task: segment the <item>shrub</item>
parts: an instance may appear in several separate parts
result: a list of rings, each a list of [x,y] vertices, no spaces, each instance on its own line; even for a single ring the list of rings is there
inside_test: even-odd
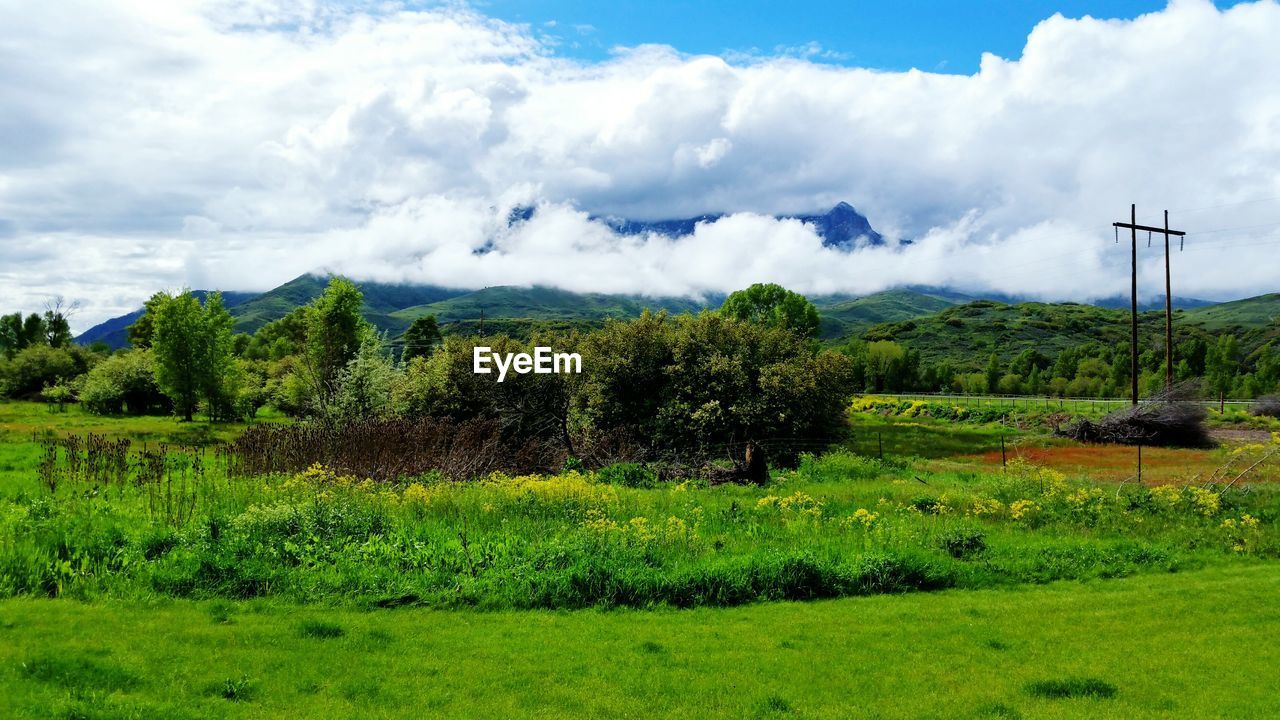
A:
[[[1251,409],[1252,414],[1256,416],[1263,417],[1280,418],[1280,396],[1273,395],[1260,398],[1256,402]]]
[[[657,474],[642,465],[631,463],[617,463],[600,469],[596,474],[597,480],[604,483],[636,488],[651,488],[658,485],[658,479]]]
[[[952,557],[958,559],[966,559],[978,555],[986,550],[985,534],[981,530],[974,528],[960,527],[943,534],[938,540],[940,547]]]
[[[169,408],[169,402],[161,392],[155,380],[151,351],[137,350],[113,355],[97,365],[86,376],[80,392],[80,399],[86,409],[93,413],[102,415],[117,414],[127,411],[133,414],[141,414]]]

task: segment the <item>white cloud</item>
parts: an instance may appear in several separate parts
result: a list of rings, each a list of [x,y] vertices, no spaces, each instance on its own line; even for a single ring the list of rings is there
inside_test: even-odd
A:
[[[697,294],[769,279],[809,292],[869,291],[907,282],[1085,300],[1124,293],[1128,253],[1114,245],[1109,226],[1135,201],[1145,222],[1169,206],[1174,224],[1195,233],[1173,267],[1176,293],[1217,297],[1274,291],[1280,188],[1280,89],[1271,76],[1280,63],[1280,4],[1267,0],[1220,11],[1206,0],[1176,0],[1166,10],[1129,21],[1049,18],[1033,29],[1019,60],[986,56],[974,76],[866,70],[808,62],[817,51],[735,59],[685,55],[661,45],[625,49],[603,64],[563,60],[533,28],[506,24],[457,7],[419,11],[390,5],[248,0],[153,2],[0,3],[0,277],[0,308],[35,308],[51,293],[87,300],[81,324],[131,309],[157,287],[187,285],[262,290],[316,266],[372,277],[468,286],[545,282],[573,289]],[[848,255],[823,248],[808,228],[769,215],[822,209],[844,199],[854,204],[886,235],[917,239],[907,248],[868,248]],[[682,238],[618,238],[587,214],[646,218],[690,216],[709,212],[739,213]],[[534,220],[508,231],[504,213],[526,202],[542,207]],[[1143,286],[1160,292],[1159,257],[1143,248]]]

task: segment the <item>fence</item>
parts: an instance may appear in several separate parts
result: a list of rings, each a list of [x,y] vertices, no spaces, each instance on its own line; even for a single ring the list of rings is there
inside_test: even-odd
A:
[[[869,395],[897,399],[942,402],[963,407],[1010,406],[1017,408],[1022,407],[1030,410],[1038,408],[1051,409],[1055,408],[1079,411],[1087,407],[1092,410],[1118,409],[1129,404],[1131,400],[1123,398],[1103,398],[1003,395],[977,395],[934,393],[882,393]],[[1254,404],[1257,400],[1229,399],[1224,404],[1230,408],[1246,410]],[[1212,406],[1218,406],[1220,401],[1212,399],[1202,399],[1190,401]],[[1140,403],[1152,402],[1148,399],[1140,399]]]

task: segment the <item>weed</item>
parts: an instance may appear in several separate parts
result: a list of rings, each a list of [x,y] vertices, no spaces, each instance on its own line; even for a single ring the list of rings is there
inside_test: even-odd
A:
[[[238,678],[228,678],[209,686],[207,694],[233,702],[250,702],[258,696],[256,687],[247,675],[242,675]]]
[[[791,703],[784,698],[778,695],[770,695],[760,701],[757,707],[757,716],[778,715],[791,714],[793,710]]]
[[[300,624],[298,632],[300,636],[308,638],[319,639],[331,639],[341,637],[345,635],[345,630],[338,624],[320,620],[305,620]]]
[[[1069,678],[1065,679],[1052,679],[1036,681],[1026,684],[1025,690],[1030,696],[1050,699],[1093,698],[1110,698],[1115,696],[1118,691],[1116,687],[1110,683],[1096,678]]]
[[[980,529],[969,527],[960,527],[950,530],[939,537],[938,542],[941,548],[947,552],[953,558],[961,560],[968,559],[984,552],[987,548],[985,535]]]
[[[83,657],[52,655],[43,655],[28,660],[21,665],[22,673],[32,679],[77,691],[97,690],[106,692],[117,691],[127,691],[136,687],[141,683],[139,678],[123,668],[113,665],[93,661]]]

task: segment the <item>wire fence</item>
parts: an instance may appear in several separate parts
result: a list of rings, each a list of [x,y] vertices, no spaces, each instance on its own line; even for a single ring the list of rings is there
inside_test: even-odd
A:
[[[963,407],[1008,407],[1032,409],[1057,409],[1078,411],[1087,408],[1094,410],[1116,409],[1129,405],[1131,400],[1123,398],[1098,398],[1014,395],[981,395],[934,393],[881,393],[868,396],[907,400],[920,400],[930,402],[942,402]],[[1247,410],[1258,401],[1250,399],[1226,399],[1225,407]],[[1219,406],[1221,401],[1214,399],[1198,399],[1189,401],[1210,406]],[[1154,398],[1140,398],[1139,405],[1158,401]]]

